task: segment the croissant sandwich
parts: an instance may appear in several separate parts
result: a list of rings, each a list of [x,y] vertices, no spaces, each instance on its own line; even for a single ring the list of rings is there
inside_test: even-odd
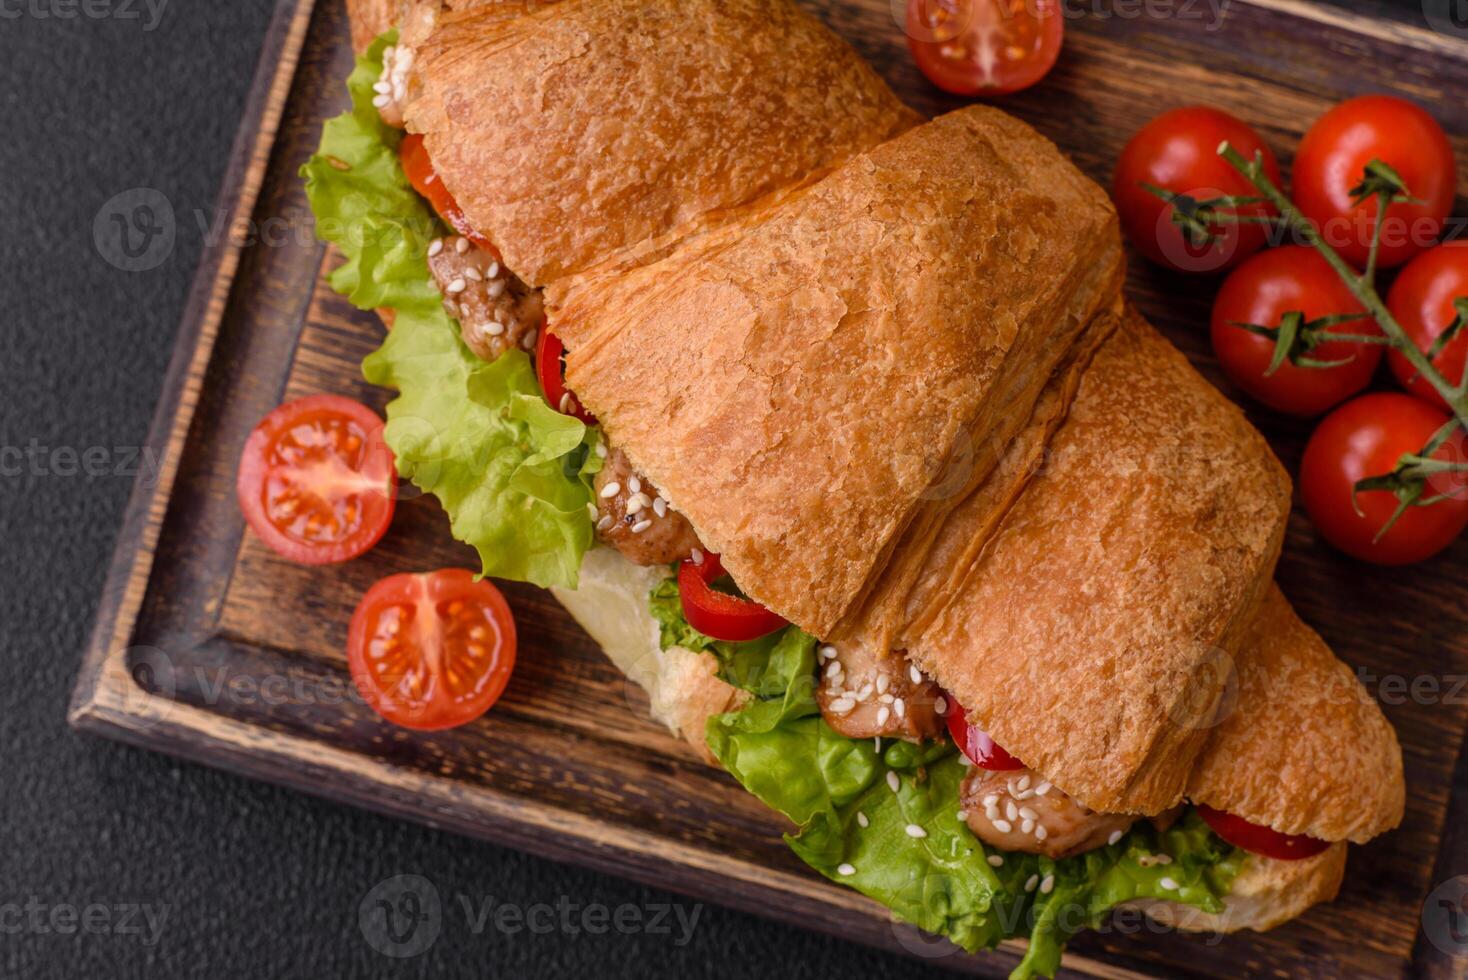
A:
[[[970,951],[1028,938],[1017,976],[1054,975],[1066,939],[1123,905],[1185,930],[1267,929],[1336,894],[1349,841],[1361,843],[1399,823],[1405,802],[1400,749],[1380,710],[1272,584],[1289,506],[1289,480],[1258,432],[1120,297],[1125,259],[1108,197],[1035,131],[997,110],[975,106],[924,122],[850,48],[788,0],[565,0],[561,3],[365,0],[350,5],[358,56],[350,111],[326,124],[319,152],[302,168],[320,233],[346,256],[331,284],[392,327],[363,368],[368,380],[397,389],[385,432],[403,474],[442,502],[456,537],[477,549],[486,574],[547,586],[650,699],[653,714],[798,828],[786,840],[814,869]]]

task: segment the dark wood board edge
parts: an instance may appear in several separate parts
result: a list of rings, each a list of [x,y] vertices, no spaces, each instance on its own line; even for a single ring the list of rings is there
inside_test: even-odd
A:
[[[305,755],[276,754],[210,734],[204,725],[153,725],[154,698],[136,687],[123,666],[123,654],[151,573],[153,549],[177,474],[178,458],[165,452],[163,472],[155,487],[133,487],[68,715],[73,727],[382,812],[541,853],[547,840],[512,817],[490,825],[466,813],[441,819],[423,815],[424,799],[410,794],[384,800],[382,779],[345,765],[324,766]],[[148,438],[154,449],[181,448],[199,395],[198,381],[213,349],[213,336],[234,283],[246,235],[234,233],[253,212],[315,4],[313,0],[277,0],[219,198],[233,233],[205,252],[196,275]],[[659,871],[668,857],[666,842],[658,839],[656,854],[642,861],[589,839],[578,838],[547,855],[665,888],[722,896],[719,903],[769,917],[768,892],[760,888],[736,894],[725,885],[740,874],[683,861],[690,874],[674,884]],[[1247,4],[1328,23],[1413,46],[1452,44],[1420,28],[1386,23],[1341,9],[1295,0],[1247,0]],[[870,910],[832,918],[830,896],[791,901],[780,912],[795,911],[802,926],[884,948],[909,952]],[[1460,752],[1448,824],[1451,832],[1438,856],[1435,878],[1439,882],[1468,867],[1468,757]],[[1432,976],[1468,977],[1468,961],[1441,953],[1419,935],[1413,971]],[[1145,976],[1071,954],[1066,964],[1094,976]],[[1012,950],[971,968],[984,973],[1005,969],[1013,960]],[[330,770],[346,777],[327,794],[317,775]],[[270,763],[295,759],[296,770]],[[295,739],[298,748],[317,747],[307,739]],[[771,872],[745,867],[768,881]]]
[[[108,679],[109,660],[119,665],[150,575],[159,529],[178,471],[180,451],[200,395],[198,379],[202,378],[248,236],[248,222],[261,189],[316,0],[277,0],[262,46],[220,190],[215,212],[227,215],[228,234],[205,249],[191,285],[174,348],[146,439],[146,446],[160,454],[162,469],[151,487],[141,479],[134,484],[110,562],[93,629],[86,646],[68,712],[69,723],[78,728],[95,706],[101,684]]]

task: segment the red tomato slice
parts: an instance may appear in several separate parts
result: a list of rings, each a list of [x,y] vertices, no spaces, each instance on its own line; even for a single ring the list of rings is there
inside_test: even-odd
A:
[[[1286,360],[1271,374],[1266,375],[1277,344],[1274,338],[1256,334],[1234,324],[1247,323],[1277,328],[1286,313],[1301,313],[1307,322],[1334,314],[1363,313],[1363,318],[1329,327],[1327,333],[1380,336],[1381,330],[1318,251],[1308,246],[1284,246],[1255,255],[1228,276],[1215,299],[1210,323],[1214,351],[1228,376],[1249,394],[1275,410],[1301,416],[1316,416],[1367,387],[1383,355],[1381,345],[1326,341],[1306,355],[1321,362],[1347,361],[1334,367],[1298,367]]]
[[[499,590],[488,580],[475,581],[473,573],[463,569],[446,569],[424,574],[398,574],[379,581],[364,595],[351,620],[347,648],[350,671],[365,701],[381,716],[399,726],[428,731],[458,727],[481,716],[499,699],[515,666],[516,634],[512,613]]]
[[[1142,185],[1147,184],[1203,201],[1223,196],[1257,197],[1257,189],[1218,155],[1218,148],[1225,140],[1248,160],[1261,153],[1266,174],[1278,185],[1280,179],[1277,159],[1258,133],[1238,118],[1218,109],[1198,106],[1175,109],[1160,115],[1137,132],[1121,153],[1113,182],[1113,196],[1126,234],[1135,247],[1154,262],[1180,272],[1214,273],[1232,267],[1264,246],[1268,237],[1267,225],[1227,223],[1212,226],[1213,241],[1195,245],[1172,220],[1175,208]],[[1276,214],[1272,206],[1257,204],[1232,209],[1235,213],[1259,216]]]
[[[683,612],[690,625],[705,635],[721,640],[739,642],[757,639],[788,625],[786,620],[756,602],[712,589],[710,584],[725,574],[717,555],[707,554],[701,564],[688,559],[679,566],[678,581]]]
[[[559,412],[572,415],[589,425],[597,424],[595,418],[586,411],[574,394],[570,393],[564,384],[564,345],[548,328],[542,319],[537,342],[536,367],[538,378],[547,402]]]
[[[1468,240],[1460,239],[1441,244],[1413,259],[1399,274],[1388,295],[1388,308],[1419,349],[1426,352],[1457,316],[1455,301],[1468,296]],[[1423,379],[1400,352],[1393,350],[1388,353],[1388,362],[1393,374],[1408,392],[1446,410],[1448,406],[1440,394]],[[1433,361],[1440,374],[1451,384],[1457,384],[1462,378],[1468,356],[1468,331],[1463,331],[1446,344]]]
[[[388,528],[396,505],[394,457],[382,439],[383,423],[372,410],[353,400],[334,395],[313,395],[282,405],[263,418],[246,441],[237,478],[238,503],[249,526],[272,550],[303,564],[324,564],[348,560],[371,550]]]
[[[1198,804],[1199,814],[1215,833],[1226,842],[1248,851],[1279,860],[1299,860],[1317,855],[1330,847],[1330,842],[1303,835],[1286,835],[1265,826],[1249,822],[1237,816]]]
[[[908,0],[905,28],[910,49],[919,68],[937,86],[955,95],[999,96],[1026,89],[1041,80],[1056,63],[1063,41],[1064,23],[1059,0]]]
[[[418,193],[429,201],[439,215],[455,232],[494,254],[499,259],[498,251],[491,242],[472,228],[462,210],[437,174],[424,145],[424,137],[420,134],[406,134],[399,145],[400,162],[409,181]]]
[[[967,723],[964,709],[949,695],[946,699],[948,706],[945,718],[949,733],[958,747],[976,766],[991,771],[1007,771],[1025,768],[1024,764],[1012,756],[1001,747],[986,733],[976,726]]]
[[[1384,490],[1362,492],[1353,498],[1353,487],[1359,480],[1392,472],[1403,454],[1419,452],[1448,420],[1449,414],[1423,401],[1402,394],[1387,392],[1366,394],[1343,405],[1322,420],[1306,445],[1300,468],[1300,494],[1307,513],[1323,537],[1348,555],[1383,565],[1402,565],[1426,559],[1451,544],[1468,524],[1468,474],[1444,472],[1427,481],[1427,496],[1452,495],[1429,506],[1410,506],[1379,540],[1375,537],[1398,507],[1397,496]],[[1433,458],[1461,462],[1468,460],[1468,442],[1460,428],[1433,454]]]
[[[1399,202],[1389,205],[1377,262],[1383,269],[1399,265],[1436,242],[1455,197],[1457,173],[1452,148],[1441,126],[1423,109],[1402,99],[1381,95],[1353,98],[1336,106],[1315,122],[1301,141],[1294,163],[1292,197],[1303,214],[1314,223],[1327,243],[1359,269],[1365,268],[1379,203],[1375,196],[1356,207],[1349,192],[1362,181],[1367,163],[1377,158],[1394,168],[1405,183],[1410,196],[1421,203]]]

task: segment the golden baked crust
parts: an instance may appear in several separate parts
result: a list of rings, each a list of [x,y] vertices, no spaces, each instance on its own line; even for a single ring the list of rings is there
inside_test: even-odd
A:
[[[1321,853],[1308,859],[1289,861],[1272,859],[1252,854],[1248,855],[1227,896],[1224,913],[1210,914],[1191,906],[1171,902],[1148,900],[1126,903],[1128,907],[1141,908],[1153,920],[1165,925],[1192,932],[1232,933],[1246,928],[1261,931],[1270,929],[1301,914],[1313,905],[1334,900],[1343,879],[1348,846],[1338,843]]]
[[[986,541],[974,567],[924,630],[908,639],[908,655],[955,696],[1002,746],[1093,810],[1156,814],[1178,803],[1227,681],[1223,653],[1237,651],[1277,559],[1289,506],[1289,480],[1267,445],[1239,412],[1133,310],[1094,359],[1064,421],[1051,441],[1046,462]],[[968,501],[949,522],[956,528],[971,526]]]
[[[845,41],[787,0],[566,0],[522,17],[506,17],[492,8],[441,15],[437,28],[419,48],[405,113],[409,130],[423,133],[437,171],[473,226],[498,246],[508,266],[530,285],[540,285],[715,212],[743,204],[803,181],[919,122]]]
[[[927,499],[961,439],[984,442],[1013,412],[1021,421],[1089,316],[1077,313],[1077,295],[1099,267],[1113,269],[1118,245],[1114,212],[1104,194],[1030,128],[996,110],[974,107],[941,117],[850,161],[821,182],[685,241],[659,261],[614,274],[596,273],[553,284],[546,295],[549,323],[567,345],[567,382],[618,446],[685,516],[748,594],[818,636],[826,636],[872,582],[916,513],[951,501]],[[1114,295],[1093,284],[1089,305],[1105,303]]]
[[[1337,659],[1317,633],[1300,620],[1277,586],[1271,586],[1237,657],[1237,704],[1226,707],[1188,784],[1189,799],[1289,834],[1306,834],[1323,840],[1363,842],[1401,823],[1405,800],[1402,756],[1394,730],[1348,666]]]

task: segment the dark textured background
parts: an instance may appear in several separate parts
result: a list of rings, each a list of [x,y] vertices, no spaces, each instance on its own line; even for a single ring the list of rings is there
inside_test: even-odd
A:
[[[650,905],[678,900],[667,894],[74,734],[64,724],[67,701],[131,481],[126,475],[68,475],[66,455],[39,472],[0,471],[0,908],[0,977],[240,976],[325,978],[372,975],[768,977],[799,974],[920,976],[923,966],[713,907],[701,908],[689,943],[670,935],[472,932],[457,895],[480,903]],[[151,32],[146,2],[137,1],[140,19],[36,16],[56,0],[0,0],[0,385],[0,464],[15,464],[15,448],[93,450],[94,468],[117,469],[144,437],[205,233],[185,217],[171,258],[153,271],[125,274],[103,261],[93,244],[92,219],[106,200],[131,187],[156,187],[183,217],[212,207],[270,9],[269,0],[171,0]],[[403,873],[428,877],[446,903],[442,935],[427,954],[402,962],[377,955],[358,932],[358,907],[376,883]],[[159,942],[120,930],[58,935],[15,920],[34,902],[38,907],[145,904],[169,907]],[[1421,23],[1421,8],[1413,1],[1386,12]],[[106,914],[113,926],[127,925],[115,909]]]

